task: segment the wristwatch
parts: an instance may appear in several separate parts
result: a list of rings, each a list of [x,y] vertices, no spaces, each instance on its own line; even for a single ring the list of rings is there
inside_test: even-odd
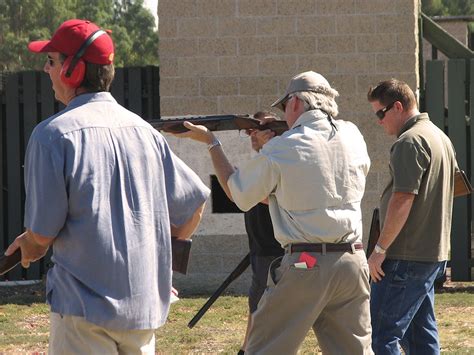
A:
[[[386,253],[386,249],[385,249],[381,247],[377,244],[376,244],[374,248],[374,251],[379,254],[384,254]]]
[[[220,141],[216,138],[214,137],[213,141],[209,144],[208,145],[207,147],[209,151],[213,148],[217,146],[221,146],[222,145]]]

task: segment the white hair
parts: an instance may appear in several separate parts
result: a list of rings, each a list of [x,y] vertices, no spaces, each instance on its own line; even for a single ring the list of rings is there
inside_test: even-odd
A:
[[[300,91],[293,94],[290,96],[295,96],[304,102],[304,110],[308,111],[316,109],[320,109],[326,112],[334,118],[338,115],[338,106],[335,100],[339,95],[338,91],[332,88],[325,86],[320,86],[317,91]]]

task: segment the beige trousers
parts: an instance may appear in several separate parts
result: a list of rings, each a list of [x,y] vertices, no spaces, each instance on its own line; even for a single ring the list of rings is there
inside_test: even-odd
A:
[[[371,347],[371,325],[369,301],[369,273],[365,254],[362,250],[354,252],[329,252],[324,255],[320,253],[307,253],[318,260],[312,269],[301,269],[294,266],[299,260],[301,253],[285,254],[281,260],[281,264],[278,268],[278,258],[270,267],[267,288],[253,316],[253,322],[245,354],[296,354],[308,331],[312,328],[316,335],[323,354],[373,354]]]
[[[155,340],[154,329],[146,330],[113,330],[101,327],[87,321],[83,317],[69,316],[62,316],[57,313],[50,312],[50,323],[49,354],[99,354],[103,355],[114,354],[155,354]]]

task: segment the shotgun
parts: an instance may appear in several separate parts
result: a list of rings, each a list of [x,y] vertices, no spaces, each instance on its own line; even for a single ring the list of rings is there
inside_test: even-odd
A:
[[[286,121],[279,121],[277,120],[261,125],[259,120],[250,115],[216,115],[194,116],[182,116],[168,117],[160,119],[153,119],[148,121],[155,129],[170,133],[182,133],[188,131],[183,124],[183,122],[188,121],[196,125],[202,125],[213,131],[236,130],[256,129],[261,130],[269,129],[275,132],[276,135],[280,135],[289,129]]]
[[[191,247],[192,241],[191,239],[178,239],[172,236],[171,240],[172,256],[172,270],[178,272],[186,275],[187,270]],[[14,253],[8,256],[4,255],[0,256],[0,276],[6,273],[12,269],[21,262],[21,251],[19,247]]]
[[[370,228],[366,256],[367,254],[367,258],[369,258],[373,251],[378,241],[380,234],[380,225],[379,208],[375,208],[373,212],[371,224]]]
[[[205,303],[188,324],[188,328],[193,328],[195,324],[199,321],[206,312],[229,285],[233,281],[241,275],[247,268],[250,264],[250,253],[248,253],[240,262],[237,266]]]

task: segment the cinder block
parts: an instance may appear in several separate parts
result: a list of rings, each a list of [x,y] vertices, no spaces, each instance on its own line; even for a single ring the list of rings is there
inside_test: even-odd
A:
[[[173,285],[179,292],[179,297],[183,297],[195,295],[212,295],[216,290],[229,275],[228,273],[220,272],[218,273],[195,273],[186,275],[182,275],[177,273],[173,274]],[[230,294],[247,295],[248,290],[250,283],[250,279],[251,273],[249,267],[239,278],[232,282],[230,286],[226,290],[225,294]]]
[[[261,0],[257,1],[253,0],[241,0],[237,2],[238,12],[238,16],[275,16],[277,13],[277,0]]]
[[[245,256],[246,254],[242,256],[238,254],[233,254],[231,255],[226,255],[224,258],[223,263],[222,272],[229,274],[236,268]]]
[[[237,0],[197,0],[196,11],[198,17],[235,17],[237,14]]]
[[[366,99],[366,95],[370,87],[374,87],[380,82],[384,80],[390,79],[390,76],[386,76],[388,75],[384,73],[366,73],[368,74],[357,75],[357,94],[363,95]]]
[[[218,98],[219,106],[219,110],[222,112],[241,114],[252,114],[259,111],[257,97],[253,96],[224,96]]]
[[[239,90],[237,77],[211,77],[207,78],[200,78],[200,94],[203,96],[218,96],[237,95]]]
[[[239,37],[252,36],[256,35],[257,18],[218,18],[218,24],[217,37]]]
[[[377,174],[373,172],[369,172],[366,182],[365,191],[367,192],[371,191],[372,192],[377,192],[379,191],[379,187],[378,176]]]
[[[259,73],[262,75],[277,75],[288,74],[290,75],[296,72],[297,64],[297,56],[293,55],[287,56],[272,56],[264,57],[259,59]]]
[[[359,34],[357,33],[366,34],[375,34],[376,26],[376,17],[372,15],[340,15],[335,17],[336,21],[336,29],[338,34]],[[378,41],[383,42],[379,37]]]
[[[197,96],[199,92],[199,78],[179,77],[165,77],[160,78],[160,92],[161,96]]]
[[[357,0],[355,12],[358,14],[367,14],[375,17],[380,14],[393,14],[398,13],[402,10],[398,5],[398,0]],[[408,1],[414,1],[410,0]]]
[[[356,37],[351,35],[336,35],[334,36],[322,36],[318,38],[318,52],[322,54],[333,53],[343,54],[344,53],[351,53],[355,52],[355,45]]]
[[[261,54],[263,55],[267,55],[270,53],[277,53],[277,37],[271,36],[266,36],[264,37],[251,37],[239,38],[238,43],[238,54],[244,56]]]
[[[197,53],[197,39],[193,38],[181,38],[177,39],[173,38],[172,39],[160,38],[160,54],[166,53],[166,56],[171,56],[180,57],[187,56],[185,57],[195,56]]]
[[[380,34],[383,33],[412,33],[415,41],[415,27],[417,26],[417,22],[414,15],[408,16],[405,14],[397,14],[396,15],[392,14],[388,15],[383,14],[376,17],[377,22],[376,27],[376,33]]]
[[[413,68],[415,68],[417,63],[417,57],[416,53],[408,54],[410,53],[396,54],[394,53],[390,54],[376,54],[376,64],[375,71],[380,72],[392,73],[392,75],[395,73],[404,73],[413,72]]]
[[[201,57],[186,57],[178,58],[178,72],[180,76],[212,76],[218,74],[218,60],[216,57],[206,56]]]
[[[177,22],[178,22],[176,18],[160,18],[159,23],[159,28],[158,30],[160,38],[167,38],[167,39],[176,37],[177,35]]]
[[[325,0],[316,0],[316,14],[321,15],[344,14],[351,14],[355,13],[356,9],[356,2],[353,0],[333,0],[329,1]]]
[[[217,29],[217,19],[213,18],[205,17],[198,18],[184,18],[178,20],[178,37],[192,37],[194,38],[199,37],[215,37]]]
[[[257,27],[257,35],[270,36],[287,35],[287,36],[291,35],[296,34],[297,24],[296,26],[297,20],[295,17],[267,17],[258,18],[256,23]]]
[[[158,11],[160,19],[163,18],[175,18],[192,17],[196,16],[197,10],[197,5],[195,0],[181,0],[177,1],[173,0],[159,0],[158,7]]]
[[[380,40],[380,35],[376,34],[371,34],[369,35],[358,35],[356,38],[356,44],[357,52],[366,53],[378,53],[397,52],[397,34],[386,34],[383,41]]]
[[[284,114],[280,109],[273,107],[271,107],[271,104],[277,100],[280,96],[282,94],[277,94],[275,95],[262,95],[258,96],[258,104],[259,110],[272,112],[277,115],[280,119],[284,120]]]
[[[416,51],[417,44],[415,40],[414,39],[414,34],[412,33],[405,33],[403,34],[398,34],[396,39],[397,45],[397,51],[400,52],[412,53]]]
[[[218,60],[218,65],[216,68],[219,74],[224,75],[235,75],[250,76],[258,74],[258,59],[254,56],[240,56],[236,57],[220,57]]]
[[[337,59],[337,73],[345,73],[349,75],[353,75],[357,73],[368,73],[372,72],[375,65],[375,55],[370,53],[364,54],[347,54],[343,56],[339,56]]]
[[[312,35],[316,36],[332,34],[336,34],[336,16],[312,16],[308,17],[301,17],[297,19],[297,33],[303,35]],[[350,31],[346,33],[351,33]]]
[[[164,97],[162,96],[160,101],[161,116],[189,115],[194,115],[215,114],[217,111],[217,98],[213,97],[204,98],[202,97],[193,97],[189,98],[185,97]]]
[[[331,85],[333,87],[338,91],[341,96],[348,95],[352,95],[355,91],[356,83],[355,76],[351,75],[330,74],[325,76],[328,81]]]
[[[160,79],[164,77],[168,77],[177,76],[179,72],[178,69],[178,62],[177,58],[168,56],[166,55],[161,55],[161,49],[160,52]],[[160,82],[160,86],[161,88],[161,84]]]
[[[302,72],[311,70],[320,73],[324,76],[328,74],[335,73],[337,69],[336,65],[338,56],[336,55],[325,55],[321,54],[321,55],[317,54],[317,55],[298,56],[298,72]]]
[[[205,216],[206,222],[206,226],[208,226],[207,234],[211,233],[218,235],[241,235],[245,234],[244,221],[244,217],[242,213],[226,213],[222,214],[212,213]],[[247,149],[247,154],[241,154],[247,159],[250,157],[248,147],[248,138],[241,138],[238,131],[228,131],[217,134],[217,136],[223,144],[224,149],[230,161],[233,165],[237,165],[237,158],[241,149]],[[230,114],[228,113],[239,114],[249,114],[254,112],[241,107],[222,110],[219,106],[215,113]],[[206,181],[210,181],[210,176],[211,174],[215,175],[214,169],[211,165],[205,177]],[[206,163],[209,165],[210,161],[207,156]],[[209,207],[212,207],[211,201],[209,201]]]
[[[340,117],[344,119],[347,117],[358,117],[362,114],[367,114],[370,107],[365,99],[361,99],[358,95],[345,94],[338,97],[337,102],[339,106]]]
[[[292,1],[284,0],[278,0],[278,15],[285,16],[295,16],[302,15],[307,16],[312,15],[316,13],[316,0],[300,0],[296,2]]]
[[[278,93],[278,80],[272,77],[264,76],[258,76],[254,77],[240,77],[240,86],[239,95],[269,95],[273,94],[276,96]]]
[[[223,257],[218,253],[202,255],[195,255],[191,253],[189,268],[189,273],[210,273],[214,272],[221,271],[223,267]],[[199,260],[199,262],[194,262],[194,259]]]
[[[278,54],[288,55],[291,54],[312,54],[316,52],[316,37],[312,36],[294,36],[288,37],[278,37]]]
[[[237,54],[238,42],[236,38],[226,37],[224,38],[200,38],[198,41],[198,56],[236,56]]]

